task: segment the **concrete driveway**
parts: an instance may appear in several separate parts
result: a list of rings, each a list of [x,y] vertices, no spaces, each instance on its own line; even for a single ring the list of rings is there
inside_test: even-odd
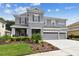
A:
[[[60,50],[52,51],[40,53],[28,55],[31,56],[79,56],[79,41],[70,40],[64,39],[62,40],[43,40],[45,41],[52,44],[53,45],[59,48],[60,48]]]
[[[69,55],[78,56],[79,56],[79,41],[71,40],[66,40],[62,39],[64,40],[52,40],[54,41],[50,40],[45,40],[45,41],[50,43],[59,48],[64,52]],[[59,56],[60,56],[60,55],[59,54]]]

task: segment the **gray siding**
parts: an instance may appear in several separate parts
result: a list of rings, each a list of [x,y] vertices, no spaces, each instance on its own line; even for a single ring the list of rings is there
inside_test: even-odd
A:
[[[66,27],[66,20],[62,19],[64,20],[60,19],[52,19],[54,18],[51,19],[47,18],[46,20],[45,18],[44,24],[45,22],[44,26],[47,27]]]
[[[56,27],[66,27],[66,21],[64,20],[56,20]]]
[[[36,23],[32,22],[34,23],[29,23],[29,27],[32,27],[43,28],[44,23],[37,23],[39,22]]]
[[[23,16],[15,17],[15,23],[16,25],[27,25],[28,24],[28,20],[27,17],[23,17]],[[21,19],[20,19],[21,18]],[[26,18],[26,19],[25,19]],[[26,21],[25,21],[26,20]]]
[[[15,24],[19,24],[19,17],[15,17]]]
[[[66,27],[66,20],[64,19],[56,18],[48,17],[44,17],[43,13],[39,10],[37,9],[32,9],[28,11],[27,12],[27,13],[20,15],[15,17],[15,24],[23,25],[29,25],[29,27],[50,27],[48,28],[53,27],[64,27],[62,28]],[[35,13],[39,14],[40,17],[40,21],[35,21],[37,22],[33,21],[33,16]],[[27,18],[28,17],[28,21],[27,19],[26,22],[28,24],[25,24],[25,18]],[[20,16],[21,18],[21,24],[20,21]],[[28,15],[28,16],[27,16],[27,15]]]

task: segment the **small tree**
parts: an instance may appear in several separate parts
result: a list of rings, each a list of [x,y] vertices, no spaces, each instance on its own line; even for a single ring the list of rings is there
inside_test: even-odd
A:
[[[40,43],[41,39],[42,41],[41,34],[37,33],[38,34],[33,34],[32,37],[33,41],[35,41],[35,43]]]

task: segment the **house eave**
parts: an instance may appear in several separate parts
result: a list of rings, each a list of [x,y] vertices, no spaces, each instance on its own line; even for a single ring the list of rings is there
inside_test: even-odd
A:
[[[27,26],[17,25],[13,25],[9,27],[13,28],[29,28]]]

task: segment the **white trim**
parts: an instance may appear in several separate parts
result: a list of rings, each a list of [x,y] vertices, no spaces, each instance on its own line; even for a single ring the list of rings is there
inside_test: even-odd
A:
[[[55,30],[62,29],[66,29],[67,30],[69,28],[42,28],[45,29],[50,29],[48,30],[55,29]]]
[[[30,29],[43,29],[40,27],[30,27]]]
[[[45,32],[59,32],[57,31],[42,31]]]
[[[45,32],[63,32],[61,33],[66,32],[68,31],[66,31],[42,31]]]
[[[10,27],[15,28],[29,28],[26,26],[22,26],[18,25],[14,25]]]
[[[79,28],[73,28],[71,29],[67,30],[70,31],[79,30]]]
[[[43,23],[45,22],[39,21],[31,21],[28,23]]]

